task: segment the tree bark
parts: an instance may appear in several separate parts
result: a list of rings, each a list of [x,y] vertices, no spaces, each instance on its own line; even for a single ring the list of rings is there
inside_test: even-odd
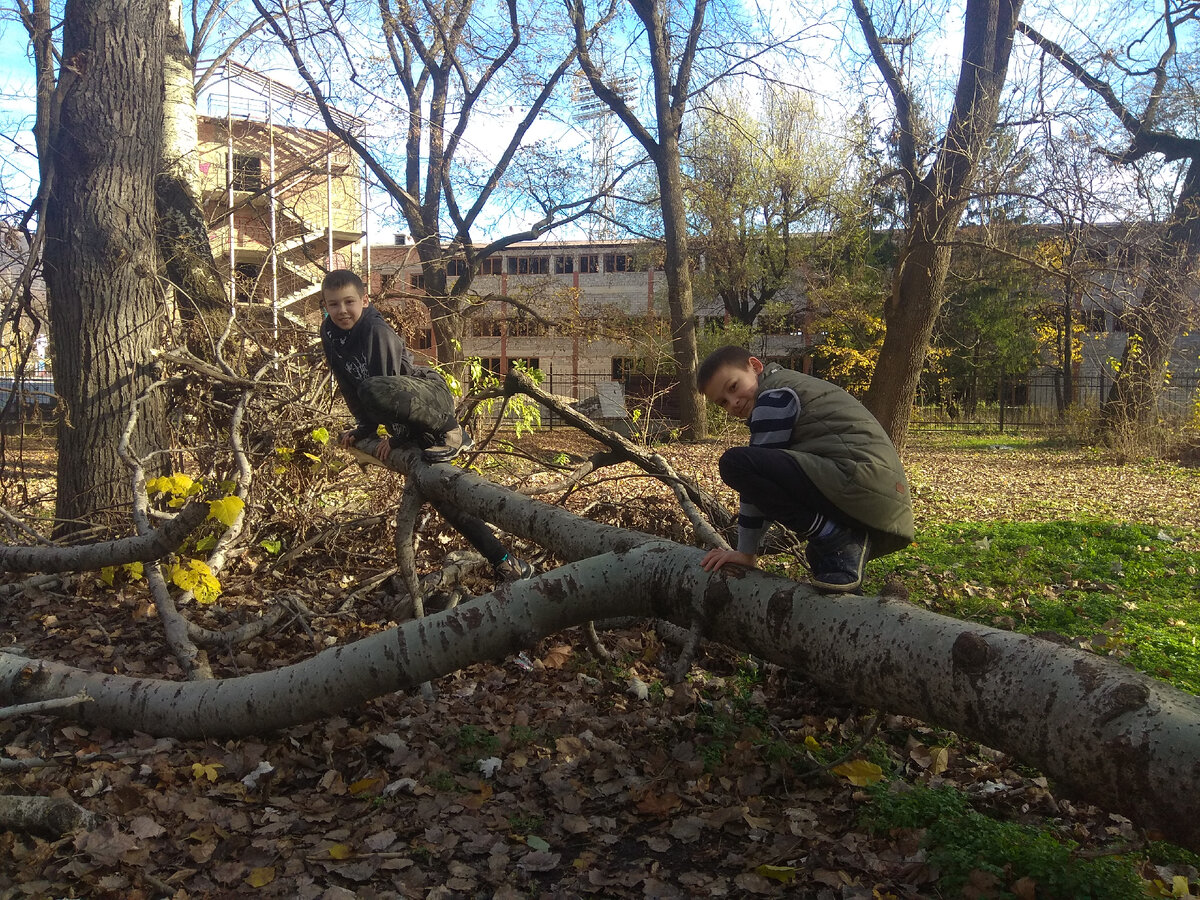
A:
[[[34,832],[51,836],[56,838],[76,830],[93,828],[97,820],[91,812],[67,798],[51,798],[4,795],[0,797],[0,827],[16,832]]]
[[[707,437],[707,409],[704,398],[695,385],[698,356],[686,213],[677,134],[668,131],[662,142],[661,159],[657,161],[664,228],[664,271],[667,282],[667,297],[670,316],[672,356],[679,378],[677,394],[682,435],[689,438],[700,439]]]
[[[45,266],[51,313],[55,383],[65,409],[58,426],[57,502],[58,529],[61,534],[129,502],[131,489],[116,449],[132,403],[152,380],[151,351],[159,340],[161,297],[156,280],[154,186],[162,142],[163,62],[166,4],[142,0],[71,0],[65,10],[62,65],[76,76],[63,94],[60,121],[49,141],[53,178],[46,208]],[[132,446],[141,456],[161,446],[165,423],[163,401],[154,397],[144,403]]]
[[[1193,15],[1190,8],[1165,5],[1161,21],[1168,39],[1156,66],[1138,74],[1154,77],[1150,91],[1131,90],[1127,95],[1147,97],[1140,115],[1127,107],[1110,83],[1092,75],[1065,49],[1022,21],[1017,28],[1045,54],[1058,62],[1077,82],[1101,99],[1131,137],[1128,149],[1121,153],[1106,153],[1115,162],[1130,163],[1152,153],[1161,154],[1166,161],[1188,159],[1188,169],[1163,239],[1154,238],[1148,255],[1149,280],[1140,303],[1126,310],[1128,339],[1122,354],[1120,371],[1101,409],[1102,428],[1110,437],[1127,434],[1153,420],[1172,350],[1189,321],[1194,321],[1195,268],[1200,257],[1200,140],[1161,130],[1156,121],[1178,46],[1175,28]],[[1117,68],[1129,75],[1129,70],[1118,64]]]
[[[1071,795],[1090,800],[1186,846],[1200,847],[1200,820],[1194,814],[1194,799],[1200,791],[1200,699],[1106,659],[1035,638],[944,617],[893,598],[818,595],[810,587],[755,570],[729,568],[713,575],[699,568],[702,551],[575,517],[563,509],[521,497],[458,468],[423,465],[416,450],[394,451],[389,463],[406,471],[427,498],[452,503],[575,562],[534,579],[503,585],[493,594],[281,669],[221,681],[180,683],[100,674],[0,653],[0,704],[87,692],[95,702],[71,708],[68,714],[119,729],[180,736],[254,735],[326,715],[391,691],[407,689],[473,662],[502,657],[571,625],[618,616],[653,616],[687,628],[699,609],[709,617],[708,637],[776,662],[847,699],[944,726],[1039,767]]]
[[[0,546],[0,572],[15,571],[53,573],[75,571],[95,570],[108,566],[123,565],[134,561],[147,562],[159,559],[177,549],[194,529],[204,520],[208,512],[208,503],[191,502],[171,520],[157,529],[146,534],[110,541],[59,547]]]
[[[1200,158],[1200,153],[1190,161],[1183,185],[1164,235],[1154,240],[1150,256],[1149,282],[1138,304],[1124,310],[1128,334],[1118,374],[1101,409],[1102,427],[1110,435],[1120,434],[1153,423],[1173,349],[1189,322],[1195,322],[1195,268],[1200,256]]]
[[[690,81],[706,16],[708,0],[694,0],[683,46],[673,56],[671,21],[673,7],[662,0],[631,0],[630,5],[645,28],[654,97],[655,122],[652,128],[641,122],[620,91],[605,82],[606,74],[591,58],[591,45],[599,29],[608,23],[616,7],[591,28],[587,26],[583,0],[567,0],[567,9],[573,27],[581,68],[597,98],[607,105],[642,146],[655,167],[660,194],[664,233],[665,271],[670,318],[672,355],[677,370],[681,431],[683,435],[697,440],[707,436],[707,407],[694,381],[698,363],[685,196],[680,165],[680,138],[682,123],[690,98]]]
[[[169,0],[170,11],[168,16],[164,57],[164,100],[162,162],[155,183],[158,252],[167,278],[176,292],[176,305],[183,318],[189,319],[199,313],[229,314],[230,301],[213,254],[207,226],[200,202],[197,115],[195,89],[195,63],[183,32],[181,0]]]
[[[965,15],[962,63],[951,115],[936,158],[925,176],[918,174],[916,108],[903,74],[891,65],[864,0],[853,0],[854,8],[875,61],[893,97],[898,125],[898,152],[907,194],[908,236],[893,278],[892,294],[885,306],[886,336],[863,404],[877,417],[897,447],[903,447],[920,377],[936,318],[945,298],[944,286],[950,259],[949,241],[965,209],[980,157],[995,126],[1022,0],[967,0]]]

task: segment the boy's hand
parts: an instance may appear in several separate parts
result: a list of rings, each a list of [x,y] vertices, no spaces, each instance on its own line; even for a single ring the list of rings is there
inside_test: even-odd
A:
[[[351,448],[355,443],[355,429],[347,429],[340,433],[338,440],[339,445],[344,448]]]
[[[387,437],[382,437],[375,451],[375,456],[382,461],[386,461],[391,453],[392,448],[390,439]]]
[[[723,566],[730,563],[751,568],[756,568],[756,556],[730,549],[715,548],[708,551],[701,562],[702,568],[707,571],[714,572],[718,570]]]

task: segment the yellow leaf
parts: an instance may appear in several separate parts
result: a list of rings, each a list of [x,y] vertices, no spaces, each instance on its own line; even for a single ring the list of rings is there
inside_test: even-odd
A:
[[[197,780],[201,780],[206,778],[211,782],[215,782],[219,776],[219,769],[223,768],[223,765],[218,763],[200,763],[198,762],[193,764],[191,769],[193,777]]]
[[[105,566],[100,571],[100,578],[107,586],[112,587],[115,581],[115,575],[116,571],[115,566]]]
[[[571,646],[567,644],[560,644],[550,648],[542,661],[547,668],[560,668],[567,662],[573,651]]]
[[[219,580],[211,574],[200,574],[192,593],[199,604],[209,604],[215,602],[221,592],[221,586]]]
[[[804,744],[808,749],[815,750],[821,749],[820,743],[811,735],[805,736]]]
[[[187,496],[193,489],[195,483],[191,477],[185,474],[179,473],[170,475],[166,480],[167,484],[166,491],[181,497]]]
[[[852,784],[856,786],[867,786],[883,779],[882,770],[878,765],[865,760],[854,760],[835,767],[831,770],[834,774],[843,776]]]
[[[374,776],[361,779],[351,784],[348,789],[349,793],[354,796],[373,790],[381,786],[383,782],[382,778],[378,776]]]
[[[171,491],[171,479],[161,476],[146,481],[146,489],[148,494],[165,493]]]
[[[790,884],[795,878],[796,874],[796,870],[792,867],[768,865],[764,864],[757,867],[754,871],[761,876],[785,884]]]
[[[244,507],[244,501],[236,496],[231,496],[211,502],[207,519],[216,519],[228,527],[233,526]]]
[[[144,575],[144,566],[142,562],[138,561],[134,561],[125,565],[124,567],[128,577],[132,581],[140,580]]]
[[[1176,898],[1190,898],[1193,896],[1189,890],[1189,884],[1187,876],[1181,875],[1174,875],[1172,881],[1171,897]]]
[[[270,884],[275,878],[276,873],[274,867],[261,867],[253,870],[246,879],[246,883],[251,887],[260,888]]]
[[[931,750],[930,756],[931,760],[929,770],[934,775],[940,774],[947,769],[949,760],[949,750],[945,747],[936,747]]]
[[[334,845],[329,848],[329,854],[333,859],[344,860],[350,858],[354,855],[352,850],[348,845],[339,843]]]
[[[171,582],[183,590],[190,590],[195,581],[194,573],[176,563],[171,563],[167,569],[167,575]]]

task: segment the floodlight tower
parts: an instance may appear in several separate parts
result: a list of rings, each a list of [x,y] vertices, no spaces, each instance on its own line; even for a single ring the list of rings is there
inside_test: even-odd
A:
[[[593,196],[608,188],[614,169],[614,152],[618,124],[611,108],[592,93],[586,77],[577,71],[573,85],[574,121],[589,131],[591,144],[592,166],[591,188]],[[612,222],[615,211],[613,196],[606,194],[597,205],[603,215],[589,219],[588,236],[591,240],[612,238],[616,230]],[[636,79],[630,75],[604,79],[626,104],[632,104],[636,95]]]

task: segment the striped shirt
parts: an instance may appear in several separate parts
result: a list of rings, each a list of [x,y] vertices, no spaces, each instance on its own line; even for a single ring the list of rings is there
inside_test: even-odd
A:
[[[791,445],[793,429],[801,410],[800,400],[793,389],[784,387],[763,392],[758,395],[748,421],[750,432],[749,445],[771,448],[784,449]],[[758,546],[767,523],[765,517],[759,508],[743,499],[740,503],[738,518],[738,551],[752,555],[757,555]]]

